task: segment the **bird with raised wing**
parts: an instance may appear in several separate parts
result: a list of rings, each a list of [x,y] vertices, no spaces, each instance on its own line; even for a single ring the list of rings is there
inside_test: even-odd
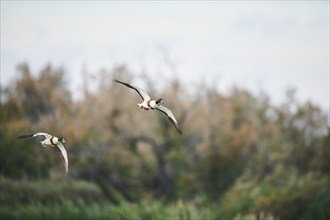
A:
[[[40,133],[28,134],[24,134],[17,137],[17,139],[21,139],[28,138],[32,137],[43,136],[45,139],[39,143],[44,147],[54,147],[56,146],[60,151],[64,160],[64,163],[66,174],[68,173],[68,159],[67,152],[63,144],[64,143],[66,142],[64,138],[63,137],[59,137],[59,138],[46,133],[38,132]]]
[[[170,121],[174,126],[181,135],[182,133],[182,132],[179,127],[177,121],[172,112],[167,108],[160,104],[163,103],[163,99],[161,98],[155,101],[156,100],[151,99],[147,92],[140,88],[121,81],[115,79],[114,81],[115,81],[128,87],[135,90],[140,96],[143,100],[143,102],[137,104],[141,110],[152,110],[156,109],[160,111],[166,115]]]

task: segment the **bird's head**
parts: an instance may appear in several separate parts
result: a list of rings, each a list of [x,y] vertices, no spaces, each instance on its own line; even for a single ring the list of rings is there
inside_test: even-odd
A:
[[[63,138],[65,137],[60,137],[58,140],[62,143],[66,143],[65,139]]]
[[[161,98],[159,98],[156,102],[157,105],[163,103],[163,99]]]

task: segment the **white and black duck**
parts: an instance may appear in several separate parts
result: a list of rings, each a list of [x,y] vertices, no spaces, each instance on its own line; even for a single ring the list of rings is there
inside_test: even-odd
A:
[[[60,151],[64,160],[64,163],[66,174],[68,173],[68,159],[67,152],[63,144],[64,143],[66,142],[64,138],[63,137],[59,137],[59,138],[46,133],[38,132],[40,133],[29,134],[25,134],[21,135],[16,139],[21,139],[33,137],[42,136],[46,138],[42,141],[39,143],[44,147],[57,147]]]
[[[124,85],[130,88],[135,90],[141,97],[143,100],[143,102],[137,104],[141,110],[152,110],[156,109],[160,111],[166,115],[171,122],[175,127],[180,134],[182,134],[182,132],[179,127],[176,119],[171,111],[165,107],[160,104],[164,101],[162,100],[164,99],[160,98],[157,100],[156,101],[152,99],[151,98],[144,90],[135,86],[133,86],[129,84],[115,79],[115,81]]]

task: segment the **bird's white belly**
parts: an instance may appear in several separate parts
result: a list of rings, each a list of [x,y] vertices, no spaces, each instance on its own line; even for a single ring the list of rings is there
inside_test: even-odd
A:
[[[143,101],[145,102],[141,103],[143,107],[149,109],[150,107],[148,105],[148,101]]]
[[[55,146],[51,144],[50,141],[43,141],[41,142],[40,142],[43,147],[50,147]]]
[[[55,146],[58,142],[58,138],[54,137],[52,139],[48,138],[41,142],[40,143],[45,147],[50,147]]]

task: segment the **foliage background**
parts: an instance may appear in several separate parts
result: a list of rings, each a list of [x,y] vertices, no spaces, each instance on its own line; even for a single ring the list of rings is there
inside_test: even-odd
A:
[[[89,78],[85,78],[82,88],[83,98],[74,101],[66,80],[64,68],[47,65],[37,73],[32,73],[28,64],[24,63],[18,66],[19,78],[10,85],[1,89],[0,197],[0,214],[2,219],[26,217],[31,219],[50,218],[91,219],[100,218],[123,219],[141,218],[146,219],[206,219],[274,218],[281,219],[330,219],[330,191],[329,184],[330,158],[328,114],[312,102],[299,103],[295,97],[295,89],[288,89],[284,103],[274,105],[265,93],[255,95],[244,89],[233,87],[228,93],[224,94],[201,83],[193,93],[174,78],[163,88],[159,88],[145,76],[146,90],[155,97],[163,97],[165,105],[173,111],[183,132],[181,137],[162,113],[154,112],[143,113],[135,107],[140,98],[135,92],[115,83],[114,78],[134,83],[133,72],[124,64],[117,65],[110,69],[102,69],[94,92],[88,90]],[[16,140],[17,136],[24,133],[32,133],[42,131],[66,138],[69,161],[69,175],[65,176],[59,153],[55,148],[42,148],[36,139]]]

